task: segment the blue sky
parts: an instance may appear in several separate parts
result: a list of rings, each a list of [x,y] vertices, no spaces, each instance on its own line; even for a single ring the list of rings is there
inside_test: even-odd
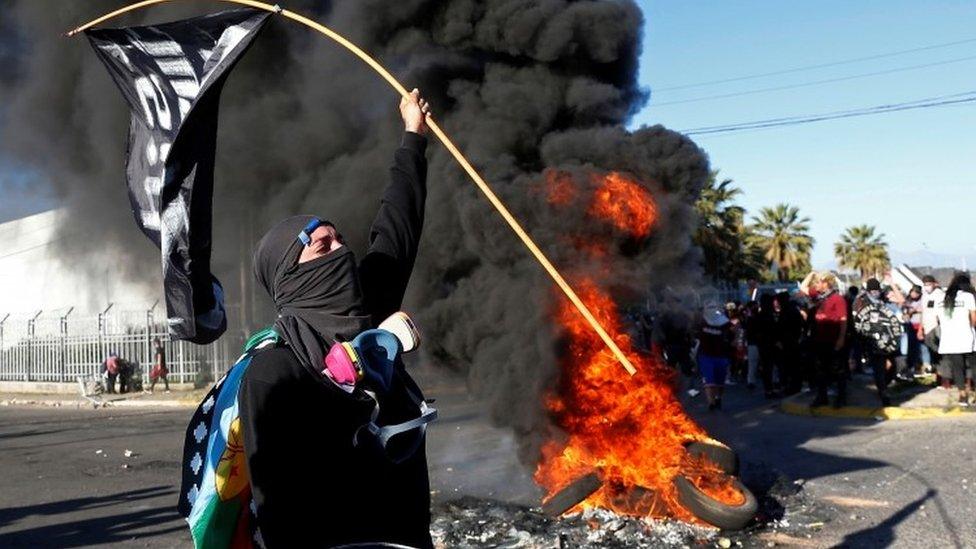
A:
[[[639,0],[646,19],[640,81],[653,92],[651,102],[634,118],[632,126],[660,123],[677,130],[794,115],[811,114],[920,99],[976,89],[976,59],[938,66],[846,81],[728,98],[661,106],[657,103],[828,79],[976,56],[976,42],[869,61],[750,80],[671,91],[661,88],[767,72],[976,38],[976,5],[970,0],[881,0],[804,2],[697,0]],[[745,191],[740,203],[752,212],[784,200],[799,206],[811,220],[815,239],[814,264],[819,267],[832,264],[832,244],[847,225],[871,223],[886,234],[895,258],[960,266],[962,255],[976,265],[976,218],[971,197],[976,187],[976,104],[958,105],[735,134],[695,137],[724,177],[732,178]],[[0,221],[46,208],[49,200],[29,196],[30,185],[8,167],[0,171],[4,200],[0,200]]]
[[[641,83],[652,90],[652,100],[634,120],[632,126],[660,123],[677,130],[697,127],[857,108],[976,90],[976,59],[878,76],[730,98],[661,106],[657,103],[828,79],[976,56],[976,42],[862,62],[763,78],[687,89],[654,91],[662,88],[768,72],[976,38],[976,4],[970,1],[917,1],[897,0],[792,2],[640,0],[646,19],[641,67]],[[812,219],[812,232],[817,241],[813,259],[816,267],[831,264],[833,243],[846,226],[862,223],[874,224],[886,235],[896,259],[921,256],[923,249],[959,266],[961,256],[976,257],[976,200],[976,169],[976,103],[964,104],[735,134],[694,137],[709,154],[714,167],[744,190],[740,203],[750,211],[782,201],[793,203]]]

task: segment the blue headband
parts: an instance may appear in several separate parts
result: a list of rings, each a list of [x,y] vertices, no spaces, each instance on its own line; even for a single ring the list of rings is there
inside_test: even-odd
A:
[[[317,218],[312,218],[300,232],[297,237],[300,242],[306,247],[311,244],[311,235],[315,230],[324,224],[329,224],[328,222],[324,222]]]

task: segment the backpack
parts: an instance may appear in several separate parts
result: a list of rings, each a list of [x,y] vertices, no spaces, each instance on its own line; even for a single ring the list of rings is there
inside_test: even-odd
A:
[[[886,355],[896,353],[899,349],[901,337],[904,331],[903,325],[897,314],[880,301],[876,302],[863,296],[856,301],[854,309],[854,330],[860,338],[865,351],[875,355]]]

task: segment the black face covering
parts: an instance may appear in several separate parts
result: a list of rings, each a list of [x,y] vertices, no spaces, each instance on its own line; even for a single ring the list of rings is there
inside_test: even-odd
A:
[[[254,269],[256,278],[273,299],[279,316],[275,328],[293,350],[301,363],[317,377],[321,375],[323,360],[328,348],[336,342],[349,340],[370,327],[370,318],[364,308],[355,255],[345,246],[313,261],[298,264],[298,259],[304,247],[297,236],[313,217],[309,216],[295,216],[280,222],[263,237],[254,254]]]

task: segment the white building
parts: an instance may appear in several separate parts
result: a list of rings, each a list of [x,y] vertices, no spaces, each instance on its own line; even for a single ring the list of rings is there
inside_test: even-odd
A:
[[[9,313],[15,316],[75,308],[75,314],[92,314],[103,310],[111,303],[130,309],[147,308],[162,295],[161,283],[157,278],[136,283],[130,277],[126,277],[115,250],[101,248],[90,242],[77,242],[84,251],[83,264],[79,264],[78,254],[73,255],[71,261],[61,261],[55,244],[58,239],[72,237],[83,240],[83,235],[72,235],[71,227],[60,223],[65,217],[63,210],[52,210],[0,224],[0,319]]]

